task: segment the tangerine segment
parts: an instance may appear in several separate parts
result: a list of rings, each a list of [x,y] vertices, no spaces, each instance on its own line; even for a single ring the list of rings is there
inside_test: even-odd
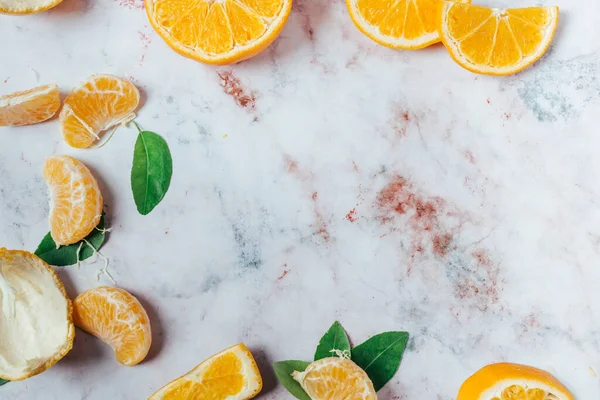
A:
[[[332,357],[319,360],[310,364],[304,372],[294,372],[293,377],[302,387],[312,400],[334,400],[338,399],[351,400],[376,400],[377,396],[371,381],[365,372],[352,361],[345,358]]]
[[[130,122],[135,116],[134,112],[138,106],[140,97],[138,89],[129,81],[115,76],[103,74],[97,74],[91,76],[70,92],[60,113],[61,130],[65,141],[71,146],[77,148],[88,148],[98,139],[100,133],[118,124]]]
[[[12,93],[8,95],[0,96],[0,126],[20,126],[38,123],[47,120],[55,115],[60,106],[60,95],[57,85],[52,84],[36,87],[26,91]]]
[[[30,14],[45,11],[56,6],[62,2],[62,0],[21,0],[17,1],[11,0],[0,0],[0,14]]]
[[[545,53],[553,38],[558,23],[559,7],[534,7],[518,9],[495,9],[465,4],[447,2],[442,5],[439,30],[443,42],[453,59],[461,66],[473,72],[492,75],[509,75],[521,71],[536,61]]]
[[[252,355],[244,344],[238,344],[223,351],[211,357],[200,364],[191,371],[169,383],[151,396],[149,400],[185,400],[189,399],[208,400],[246,400],[255,397],[262,388],[262,378]]]
[[[176,51],[185,56],[210,64],[229,64],[252,57],[267,48],[279,35],[291,11],[292,0],[145,0],[147,13],[151,23],[160,36]]]
[[[413,50],[420,49],[441,41],[437,30],[439,14],[439,10],[442,5],[442,0],[346,0],[349,13],[354,23],[361,32],[376,42],[385,46],[398,49]],[[470,3],[470,0],[456,0],[462,2]]]
[[[463,383],[458,393],[457,400],[574,400],[573,395],[554,377],[545,371],[532,367],[508,363],[498,363],[485,366],[470,377]]]
[[[134,296],[122,289],[110,287],[99,287],[87,291],[79,295],[74,301],[74,321],[75,325],[111,346],[115,352],[117,361],[126,366],[132,366],[141,362],[147,355],[151,345],[151,328],[148,316],[144,308]]]
[[[50,218],[51,236],[57,245],[68,245],[78,242],[86,237],[98,224],[101,217],[103,205],[103,199],[97,182],[87,167],[81,162],[73,157],[61,155],[49,157],[45,163],[43,174],[50,190]]]

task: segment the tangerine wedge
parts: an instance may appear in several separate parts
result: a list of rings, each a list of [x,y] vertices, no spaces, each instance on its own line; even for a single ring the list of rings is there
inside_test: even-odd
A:
[[[48,120],[54,115],[60,107],[60,97],[57,85],[43,85],[26,91],[18,92],[6,95],[0,97],[0,126],[17,126],[33,124]]]

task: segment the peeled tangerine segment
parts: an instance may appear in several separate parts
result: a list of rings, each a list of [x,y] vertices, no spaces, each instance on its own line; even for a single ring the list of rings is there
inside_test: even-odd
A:
[[[133,295],[122,289],[110,287],[100,287],[86,291],[79,295],[74,301],[74,321],[76,326],[97,337],[107,344],[111,346],[115,353],[117,361],[126,366],[132,366],[141,362],[147,355],[150,349],[152,336],[150,323],[147,313],[141,304]]]
[[[9,250],[0,247],[0,378],[13,381],[25,379],[48,369],[68,353],[72,347],[75,330],[72,320],[72,306],[62,283],[52,268],[35,255],[25,251]]]
[[[118,124],[131,121],[135,116],[134,112],[138,106],[140,97],[138,89],[129,80],[106,74],[97,74],[89,77],[72,90],[66,99],[60,114],[60,124],[64,140],[71,146],[77,148],[87,148],[99,139],[100,133]]]
[[[505,363],[498,363],[485,366],[470,377],[463,383],[458,393],[457,400],[575,400],[567,388],[548,372],[532,367],[517,364]]]
[[[57,85],[44,85],[25,91],[0,96],[0,126],[17,126],[33,124],[45,121],[54,116],[60,107],[60,97]]]
[[[50,218],[51,236],[57,245],[67,245],[76,243],[85,238],[98,224],[102,215],[103,201],[102,196],[97,182],[87,167],[80,161],[70,156],[60,155],[49,157],[46,161],[44,168],[43,175],[50,190],[51,203],[50,208]]]
[[[154,393],[149,400],[186,400],[190,399],[209,400],[246,400],[255,397],[262,388],[262,378],[252,355],[244,344],[238,344],[212,356],[181,377],[174,380]]]
[[[331,400],[335,399],[354,400],[378,400],[372,383],[367,374],[357,365],[352,361],[346,358],[336,357],[329,357],[313,362],[302,372],[295,372],[291,375],[302,387],[312,400]]]

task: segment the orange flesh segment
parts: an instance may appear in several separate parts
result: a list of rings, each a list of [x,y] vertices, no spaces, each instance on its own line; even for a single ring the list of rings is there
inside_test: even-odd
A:
[[[47,120],[53,116],[60,107],[60,97],[57,85],[44,85],[25,91],[13,93],[8,95],[0,96],[0,126],[20,126],[38,123]]]
[[[44,168],[43,175],[50,189],[51,196],[50,224],[52,237],[57,245],[67,245],[75,243],[86,237],[98,224],[102,213],[103,201],[97,182],[87,167],[82,163],[74,158],[67,156],[54,156],[47,159]]]
[[[117,361],[124,365],[131,366],[138,364],[146,357],[151,345],[151,334],[150,321],[144,308],[136,298],[124,290],[110,287],[100,287],[95,289],[88,290],[77,297],[74,302],[74,321],[76,326],[97,337],[112,347],[115,352]]]

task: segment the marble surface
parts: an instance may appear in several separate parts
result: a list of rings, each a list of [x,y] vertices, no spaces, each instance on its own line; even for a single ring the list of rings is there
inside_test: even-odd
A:
[[[58,83],[64,92],[91,73],[111,73],[130,78],[144,93],[137,123],[166,137],[174,157],[174,179],[166,199],[147,217],[137,214],[128,183],[136,130],[121,128],[104,148],[81,151],[69,148],[60,138],[56,121],[18,129],[0,128],[0,244],[9,248],[34,250],[48,229],[47,189],[40,173],[46,156],[65,153],[82,159],[100,179],[112,232],[103,250],[116,282],[141,298],[153,321],[154,343],[148,361],[132,369],[118,365],[107,346],[79,331],[74,349],[65,359],[42,375],[0,388],[1,399],[141,399],[217,351],[243,340],[257,356],[266,384],[260,399],[292,398],[274,382],[270,363],[280,359],[310,359],[320,336],[336,318],[342,322],[355,344],[384,330],[408,330],[413,337],[396,377],[379,393],[381,399],[451,400],[466,377],[485,364],[503,360],[529,364],[552,371],[580,400],[600,399],[600,164],[599,160],[600,60],[599,1],[555,1],[561,8],[561,22],[554,44],[541,62],[523,73],[507,78],[476,76],[455,65],[439,45],[419,52],[394,51],[376,45],[355,29],[341,0],[296,0],[290,20],[276,43],[258,57],[234,66],[216,68],[188,60],[171,51],[149,26],[141,0],[67,0],[51,12],[25,17],[0,16],[0,37],[4,38],[0,68],[0,92],[7,93],[45,83]],[[101,262],[58,270],[72,296],[97,284],[94,279]],[[531,5],[524,0],[484,0],[483,4],[505,6]]]

